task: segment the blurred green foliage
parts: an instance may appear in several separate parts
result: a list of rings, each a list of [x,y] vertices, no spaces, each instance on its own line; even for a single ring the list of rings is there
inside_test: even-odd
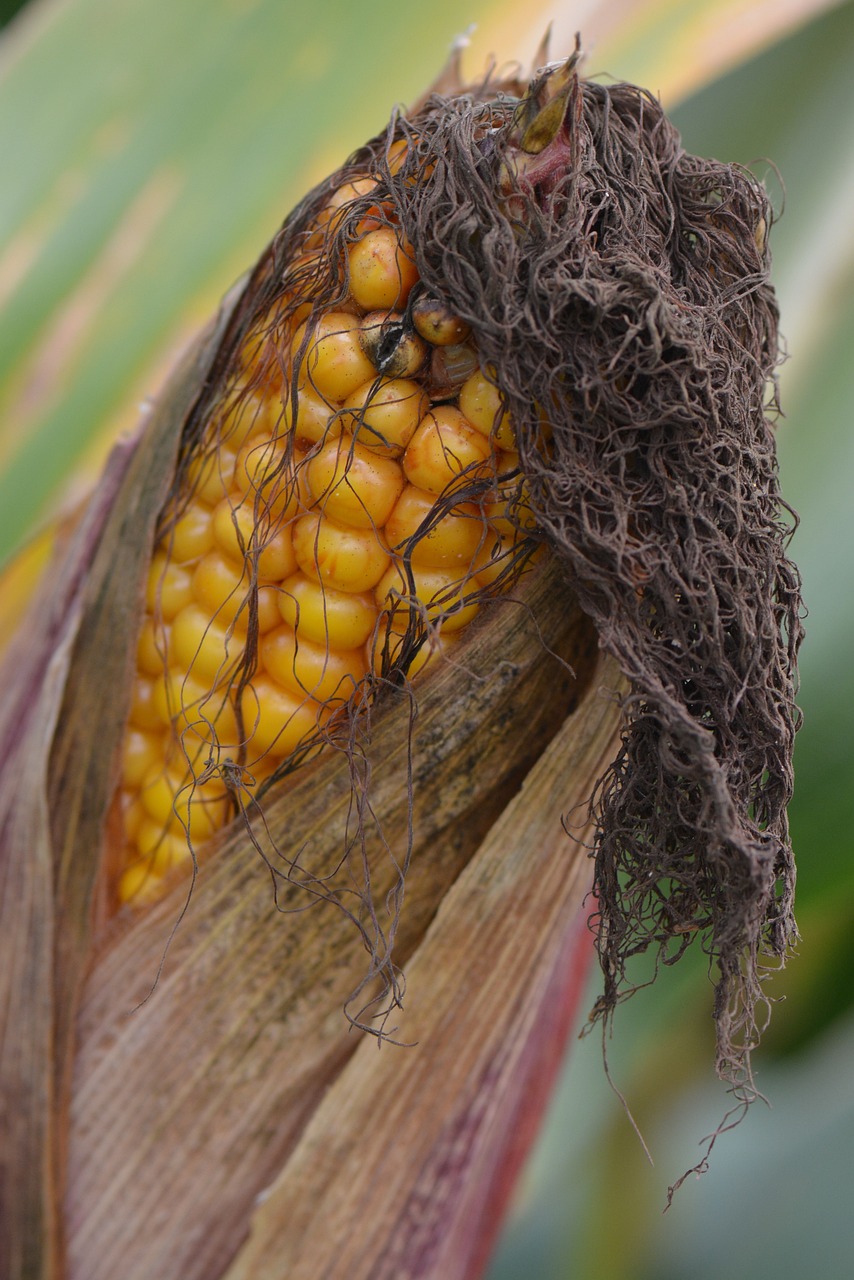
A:
[[[28,0],[0,0],[0,27],[5,26],[24,6]]]
[[[470,0],[463,21],[455,0],[436,0],[415,39],[396,2],[376,0],[367,16],[362,6],[339,3],[312,5],[195,0],[151,6],[148,0],[54,0],[32,6],[10,30],[0,69],[0,170],[6,177],[0,191],[0,564],[45,510],[86,446],[120,417],[133,423],[133,400],[152,390],[153,368],[166,362],[177,341],[205,321],[225,291],[256,257],[297,197],[344,159],[347,153],[386,125],[391,106],[431,80],[443,65],[453,33],[490,10],[490,0]]]

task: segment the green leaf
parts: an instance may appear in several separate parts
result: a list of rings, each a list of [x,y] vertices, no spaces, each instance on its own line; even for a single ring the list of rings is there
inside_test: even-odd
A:
[[[92,440],[134,420],[135,402],[155,389],[151,381],[177,343],[211,313],[223,292],[259,252],[297,196],[385,124],[395,101],[416,96],[440,70],[461,21],[455,0],[439,0],[414,25],[391,0],[379,0],[367,9],[338,0],[326,5],[236,4],[229,0],[123,0],[54,0],[8,34],[0,84],[0,172],[16,176],[0,190],[0,528],[0,559],[17,544]],[[490,0],[476,0],[466,9],[466,22],[488,11]]]

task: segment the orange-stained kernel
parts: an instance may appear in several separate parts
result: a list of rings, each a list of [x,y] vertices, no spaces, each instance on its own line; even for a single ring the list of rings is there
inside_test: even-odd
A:
[[[509,414],[505,412],[497,386],[479,369],[469,377],[460,390],[459,409],[473,427],[503,449],[515,450],[515,434]]]
[[[384,525],[406,482],[400,466],[395,460],[381,456],[348,438],[326,444],[307,464],[307,482],[314,504],[326,515],[338,522],[358,528],[378,528]]]
[[[381,227],[365,234],[351,246],[348,259],[350,292],[355,301],[367,311],[391,308],[401,310],[406,304],[409,293],[419,277],[410,246],[400,242],[397,232],[391,227]]]
[[[297,380],[300,388],[308,386],[319,396],[333,402],[341,402],[360,386],[375,376],[376,372],[362,347],[359,337],[361,324],[360,318],[341,310],[329,312],[311,324],[310,330],[305,323],[298,328],[293,342],[294,358],[298,363]],[[306,346],[304,354],[300,355],[304,342]]]
[[[416,382],[404,378],[387,379],[383,378],[361,385],[347,400],[342,420],[346,429],[353,434],[364,447],[388,457],[399,458],[411,439],[428,406],[428,398]]]
[[[339,591],[303,574],[297,574],[283,584],[279,600],[280,615],[302,638],[334,649],[351,650],[363,645],[375,628],[378,610],[372,594]]]
[[[298,520],[294,526],[293,545],[298,564],[303,573],[341,591],[364,592],[375,586],[383,574],[389,562],[388,552],[373,529],[358,529],[339,524],[325,516],[313,513]]]
[[[244,727],[248,740],[248,758],[250,763],[272,749],[279,758],[284,758],[315,735],[328,717],[328,712],[320,704],[305,696],[286,689],[268,675],[261,674],[255,676],[243,693],[242,706]]]
[[[325,644],[316,644],[302,637],[298,640],[292,627],[283,626],[263,638],[260,648],[261,662],[271,676],[281,685],[302,696],[309,695],[319,702],[326,704],[346,702],[366,672],[367,665],[363,650],[358,649],[350,651],[332,650]]]
[[[403,462],[405,473],[412,484],[435,494],[441,494],[458,483],[462,474],[464,484],[473,479],[494,475],[494,465],[489,441],[471,426],[457,409],[446,405],[437,407],[425,416],[408,445]]]
[[[459,504],[437,519],[435,495],[410,484],[406,486],[385,526],[385,533],[390,549],[399,556],[410,555],[413,564],[439,568],[471,565],[479,549],[491,537],[480,509],[472,504]]]
[[[474,576],[467,575],[463,578],[445,570],[419,565],[405,566],[396,561],[386,572],[376,588],[375,596],[380,606],[390,611],[393,628],[399,629],[405,626],[410,608],[420,611],[430,623],[441,622],[443,631],[452,632],[462,628],[472,621],[478,610],[478,601],[467,599],[479,589],[480,584]]]

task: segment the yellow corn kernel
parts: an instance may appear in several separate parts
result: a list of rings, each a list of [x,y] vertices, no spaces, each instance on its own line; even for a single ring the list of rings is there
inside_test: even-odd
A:
[[[238,446],[231,442],[225,442],[213,450],[199,454],[190,461],[187,471],[187,480],[190,491],[196,501],[213,507],[225,496],[231,487],[238,450]]]
[[[504,574],[510,570],[518,553],[519,533],[514,531],[514,536],[502,537],[493,531],[485,540],[474,561],[473,567],[479,582],[490,587]],[[530,552],[526,552],[526,558],[533,558]]]
[[[409,555],[413,563],[436,568],[471,565],[481,546],[489,537],[487,526],[480,509],[472,504],[459,504],[436,520],[436,496],[411,484],[406,486],[385,525],[385,535],[391,550],[399,556]]]
[[[459,411],[451,406],[443,405],[426,414],[407,447],[403,461],[404,471],[412,484],[435,494],[441,494],[453,487],[464,472],[464,482],[494,474],[494,464],[489,441],[471,426]]]
[[[255,676],[243,694],[242,707],[244,727],[248,742],[249,761],[253,761],[271,750],[280,758],[284,758],[315,735],[328,717],[328,710],[305,695],[288,690],[268,675],[261,674]]]
[[[448,306],[439,299],[428,295],[419,298],[411,310],[412,323],[419,334],[433,346],[447,346],[463,343],[470,333],[470,326],[453,313]]]
[[[338,524],[324,515],[313,513],[299,519],[294,526],[293,544],[297,562],[303,573],[341,591],[365,592],[377,584],[389,563],[389,554],[373,529],[360,529]]]
[[[331,311],[309,327],[307,323],[301,325],[295,334],[293,348],[295,359],[299,361],[298,379],[300,388],[308,386],[321,398],[341,402],[359,387],[377,374],[363,349],[359,337],[361,323],[358,317],[344,311]],[[308,339],[305,353],[301,360],[299,354],[307,334]]]
[[[343,183],[332,195],[317,217],[316,230],[307,240],[307,248],[321,248],[328,234],[336,232],[343,222],[353,202],[359,198],[370,194],[377,186],[376,179],[365,177]]]
[[[356,441],[349,438],[328,443],[307,462],[307,483],[314,502],[323,513],[337,522],[356,528],[381,528],[386,522],[405,484],[403,473],[398,463],[365,448]]]
[[[389,226],[369,231],[350,247],[348,260],[350,292],[355,301],[368,312],[386,308],[402,309],[406,304],[410,292],[419,277],[410,246],[401,243],[395,229]]]
[[[471,425],[501,448],[515,450],[515,434],[510,417],[504,410],[498,388],[480,369],[469,377],[460,390],[459,409]]]
[[[272,391],[278,390],[281,385],[282,350],[286,342],[286,335],[275,308],[271,309],[254,324],[244,340],[239,356],[239,363],[244,376]]]
[[[502,538],[518,539],[521,531],[535,529],[536,522],[528,500],[529,494],[526,484],[520,485],[518,479],[511,479],[503,484],[499,484],[492,494],[488,494],[483,504],[484,512],[492,525]]]
[[[477,614],[478,601],[467,599],[479,589],[479,581],[470,575],[463,579],[444,570],[418,565],[405,566],[396,561],[384,574],[375,591],[375,596],[381,607],[389,611],[394,629],[405,627],[409,610],[414,609],[431,623],[440,622],[444,632],[454,632],[468,625]]]
[[[298,640],[295,631],[290,626],[284,626],[264,637],[260,647],[260,660],[269,675],[280,685],[303,697],[308,695],[320,703],[346,702],[366,672],[367,664],[362,650],[331,650],[328,645],[314,643],[302,637]]]
[[[392,143],[388,148],[386,154],[386,159],[390,173],[396,175],[400,170],[405,162],[410,146],[410,140],[405,138],[401,138]],[[413,144],[417,140],[413,138]]]
[[[375,379],[369,383],[363,384],[348,398],[342,420],[345,428],[353,434],[361,445],[385,456],[396,458],[401,456],[416,430],[428,406],[427,397],[417,383],[409,379]]]
[[[363,319],[360,334],[360,340],[367,355],[379,372],[390,378],[412,378],[423,366],[428,354],[428,348],[424,340],[405,323],[401,313],[387,310],[368,313]]]
[[[290,525],[286,524],[265,528],[266,521],[257,519],[250,500],[241,504],[236,496],[229,496],[214,510],[213,531],[219,549],[229,558],[241,565],[246,559],[257,563],[258,577],[271,581],[279,581],[295,572],[297,567]]]
[[[296,396],[296,410],[291,394],[285,401],[283,412],[283,431],[292,431],[297,449],[303,450],[321,442],[340,436],[342,429],[340,418],[337,413],[337,406],[331,405],[308,386],[302,386]]]
[[[212,742],[215,736],[221,745],[234,745],[238,740],[237,721],[233,710],[220,690],[211,692],[210,682],[175,668],[169,668],[156,679],[153,698],[162,724],[181,737],[185,751],[191,752],[202,742]]]
[[[225,624],[231,623],[239,616],[246,617],[250,576],[247,567],[238,564],[218,551],[212,551],[199,562],[192,579],[192,592],[195,599],[213,617]]]
[[[194,562],[213,547],[213,531],[211,525],[209,508],[198,502],[192,502],[167,535],[165,542],[171,561],[180,564]]]
[[[258,587],[257,598],[257,619],[259,633],[264,634],[278,626],[281,620],[279,609],[279,599],[281,592],[281,587],[277,584],[263,584]],[[246,612],[247,626],[249,618],[249,605]]]
[[[147,813],[161,831],[184,832],[194,841],[207,839],[223,824],[227,811],[226,789],[222,781],[215,777],[203,783],[196,782],[184,768],[165,768],[158,763],[143,780],[140,789],[140,799]]]
[[[136,907],[154,902],[163,894],[162,880],[175,863],[141,858],[137,858],[125,868],[120,877],[116,889],[116,896],[119,904],[133,903]],[[182,861],[190,861],[189,851],[185,838],[182,842],[184,853]]]
[[[330,649],[353,650],[364,644],[375,628],[378,610],[372,594],[348,592],[337,590],[303,574],[297,574],[283,584],[278,603],[282,618],[303,638],[318,644],[328,644]]]
[[[427,633],[407,672],[412,676],[452,649],[459,633],[477,614],[479,593],[497,581],[521,540],[512,520],[530,515],[514,478],[499,479],[518,468],[513,431],[493,383],[475,366],[479,356],[466,324],[430,295],[408,303],[418,275],[412,247],[401,237],[390,202],[363,203],[355,227],[350,205],[374,192],[374,177],[344,183],[331,196],[291,273],[288,295],[253,324],[223,401],[213,407],[202,452],[185,469],[175,507],[150,566],[130,718],[123,749],[121,803],[129,861],[116,888],[119,899],[152,900],[166,871],[189,860],[188,848],[207,841],[233,812],[220,765],[243,766],[245,787],[255,788],[301,749],[321,742],[369,673],[393,672],[415,612]],[[352,242],[345,252],[350,296],[322,315],[313,307],[312,292],[322,267],[324,238],[347,219]],[[451,500],[471,481],[483,481],[475,501]],[[392,164],[402,164],[409,142],[391,147]]]
[[[297,465],[303,456],[296,449],[289,458],[285,438],[253,435],[244,442],[236,458],[233,474],[233,484],[227,492],[239,495],[237,506],[241,499],[250,511],[258,511],[259,518],[280,522],[287,520],[301,508],[303,497],[301,470]]]
[[[234,669],[236,660],[242,652],[246,635],[244,614],[238,620],[243,626],[231,627],[219,617],[214,617],[198,603],[191,603],[174,619],[172,631],[172,657],[177,666],[210,688],[221,682],[229,671]]]
[[[147,774],[153,769],[162,765],[165,747],[165,736],[162,728],[158,733],[131,726],[125,734],[122,751],[122,779],[125,787],[138,787]]]
[[[380,677],[384,668],[388,671],[399,665],[403,654],[405,625],[399,629],[385,617],[380,624],[375,642],[369,646],[372,671]],[[451,654],[459,638],[455,633],[447,634],[437,628],[431,628],[408,667],[407,675],[410,679],[423,672],[428,665],[433,665],[441,656]]]
[[[153,557],[148,576],[146,594],[147,607],[153,615],[166,621],[171,621],[182,608],[193,599],[193,573],[192,569],[169,560],[165,551],[160,551]]]
[[[161,728],[160,722],[153,698],[154,688],[154,678],[146,675],[138,675],[133,685],[130,719],[131,724],[137,728],[155,731]]]
[[[143,806],[142,811],[146,815],[140,825],[136,842],[140,854],[152,874],[163,876],[174,867],[190,860],[190,853],[187,841],[185,827],[178,830],[170,828],[164,829],[161,824],[148,816]]]
[[[155,676],[161,675],[168,660],[170,645],[171,626],[155,622],[151,616],[147,615],[144,621],[138,644],[137,655],[138,670],[143,674]]]

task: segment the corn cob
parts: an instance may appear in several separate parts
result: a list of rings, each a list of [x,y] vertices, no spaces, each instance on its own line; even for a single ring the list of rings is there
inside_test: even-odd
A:
[[[718,963],[718,1066],[725,1077],[740,1082],[760,991],[760,953],[783,954],[792,935],[793,866],[784,813],[790,791],[799,600],[797,575],[788,560],[765,396],[777,353],[776,315],[762,225],[770,210],[759,184],[736,168],[687,156],[654,99],[629,85],[603,88],[577,76],[578,48],[563,66],[548,67],[527,86],[511,81],[429,99],[421,111],[393,123],[295,211],[254,271],[184,428],[176,475],[152,564],[122,794],[128,854],[117,897],[138,897],[265,787],[265,779],[294,768],[325,743],[358,754],[363,713],[382,682],[398,682],[449,645],[487,597],[515,579],[539,541],[547,541],[632,688],[624,746],[602,782],[595,871],[605,991],[595,1013],[607,1017],[625,988],[628,957],[700,934]]]
[[[514,433],[490,371],[481,369],[470,328],[421,286],[412,248],[401,235],[389,200],[363,208],[378,182],[367,176],[339,186],[322,209],[293,273],[291,288],[256,321],[238,354],[237,369],[171,504],[150,568],[132,705],[123,747],[121,805],[126,852],[117,887],[118,903],[155,897],[165,874],[188,860],[235,812],[237,795],[252,796],[269,776],[294,766],[337,732],[353,705],[380,681],[417,673],[452,646],[478,611],[480,598],[510,580],[535,547],[524,533]],[[329,230],[358,215],[346,262],[347,294],[319,312],[310,295],[322,272],[322,247]],[[404,151],[390,154],[392,171]]]

